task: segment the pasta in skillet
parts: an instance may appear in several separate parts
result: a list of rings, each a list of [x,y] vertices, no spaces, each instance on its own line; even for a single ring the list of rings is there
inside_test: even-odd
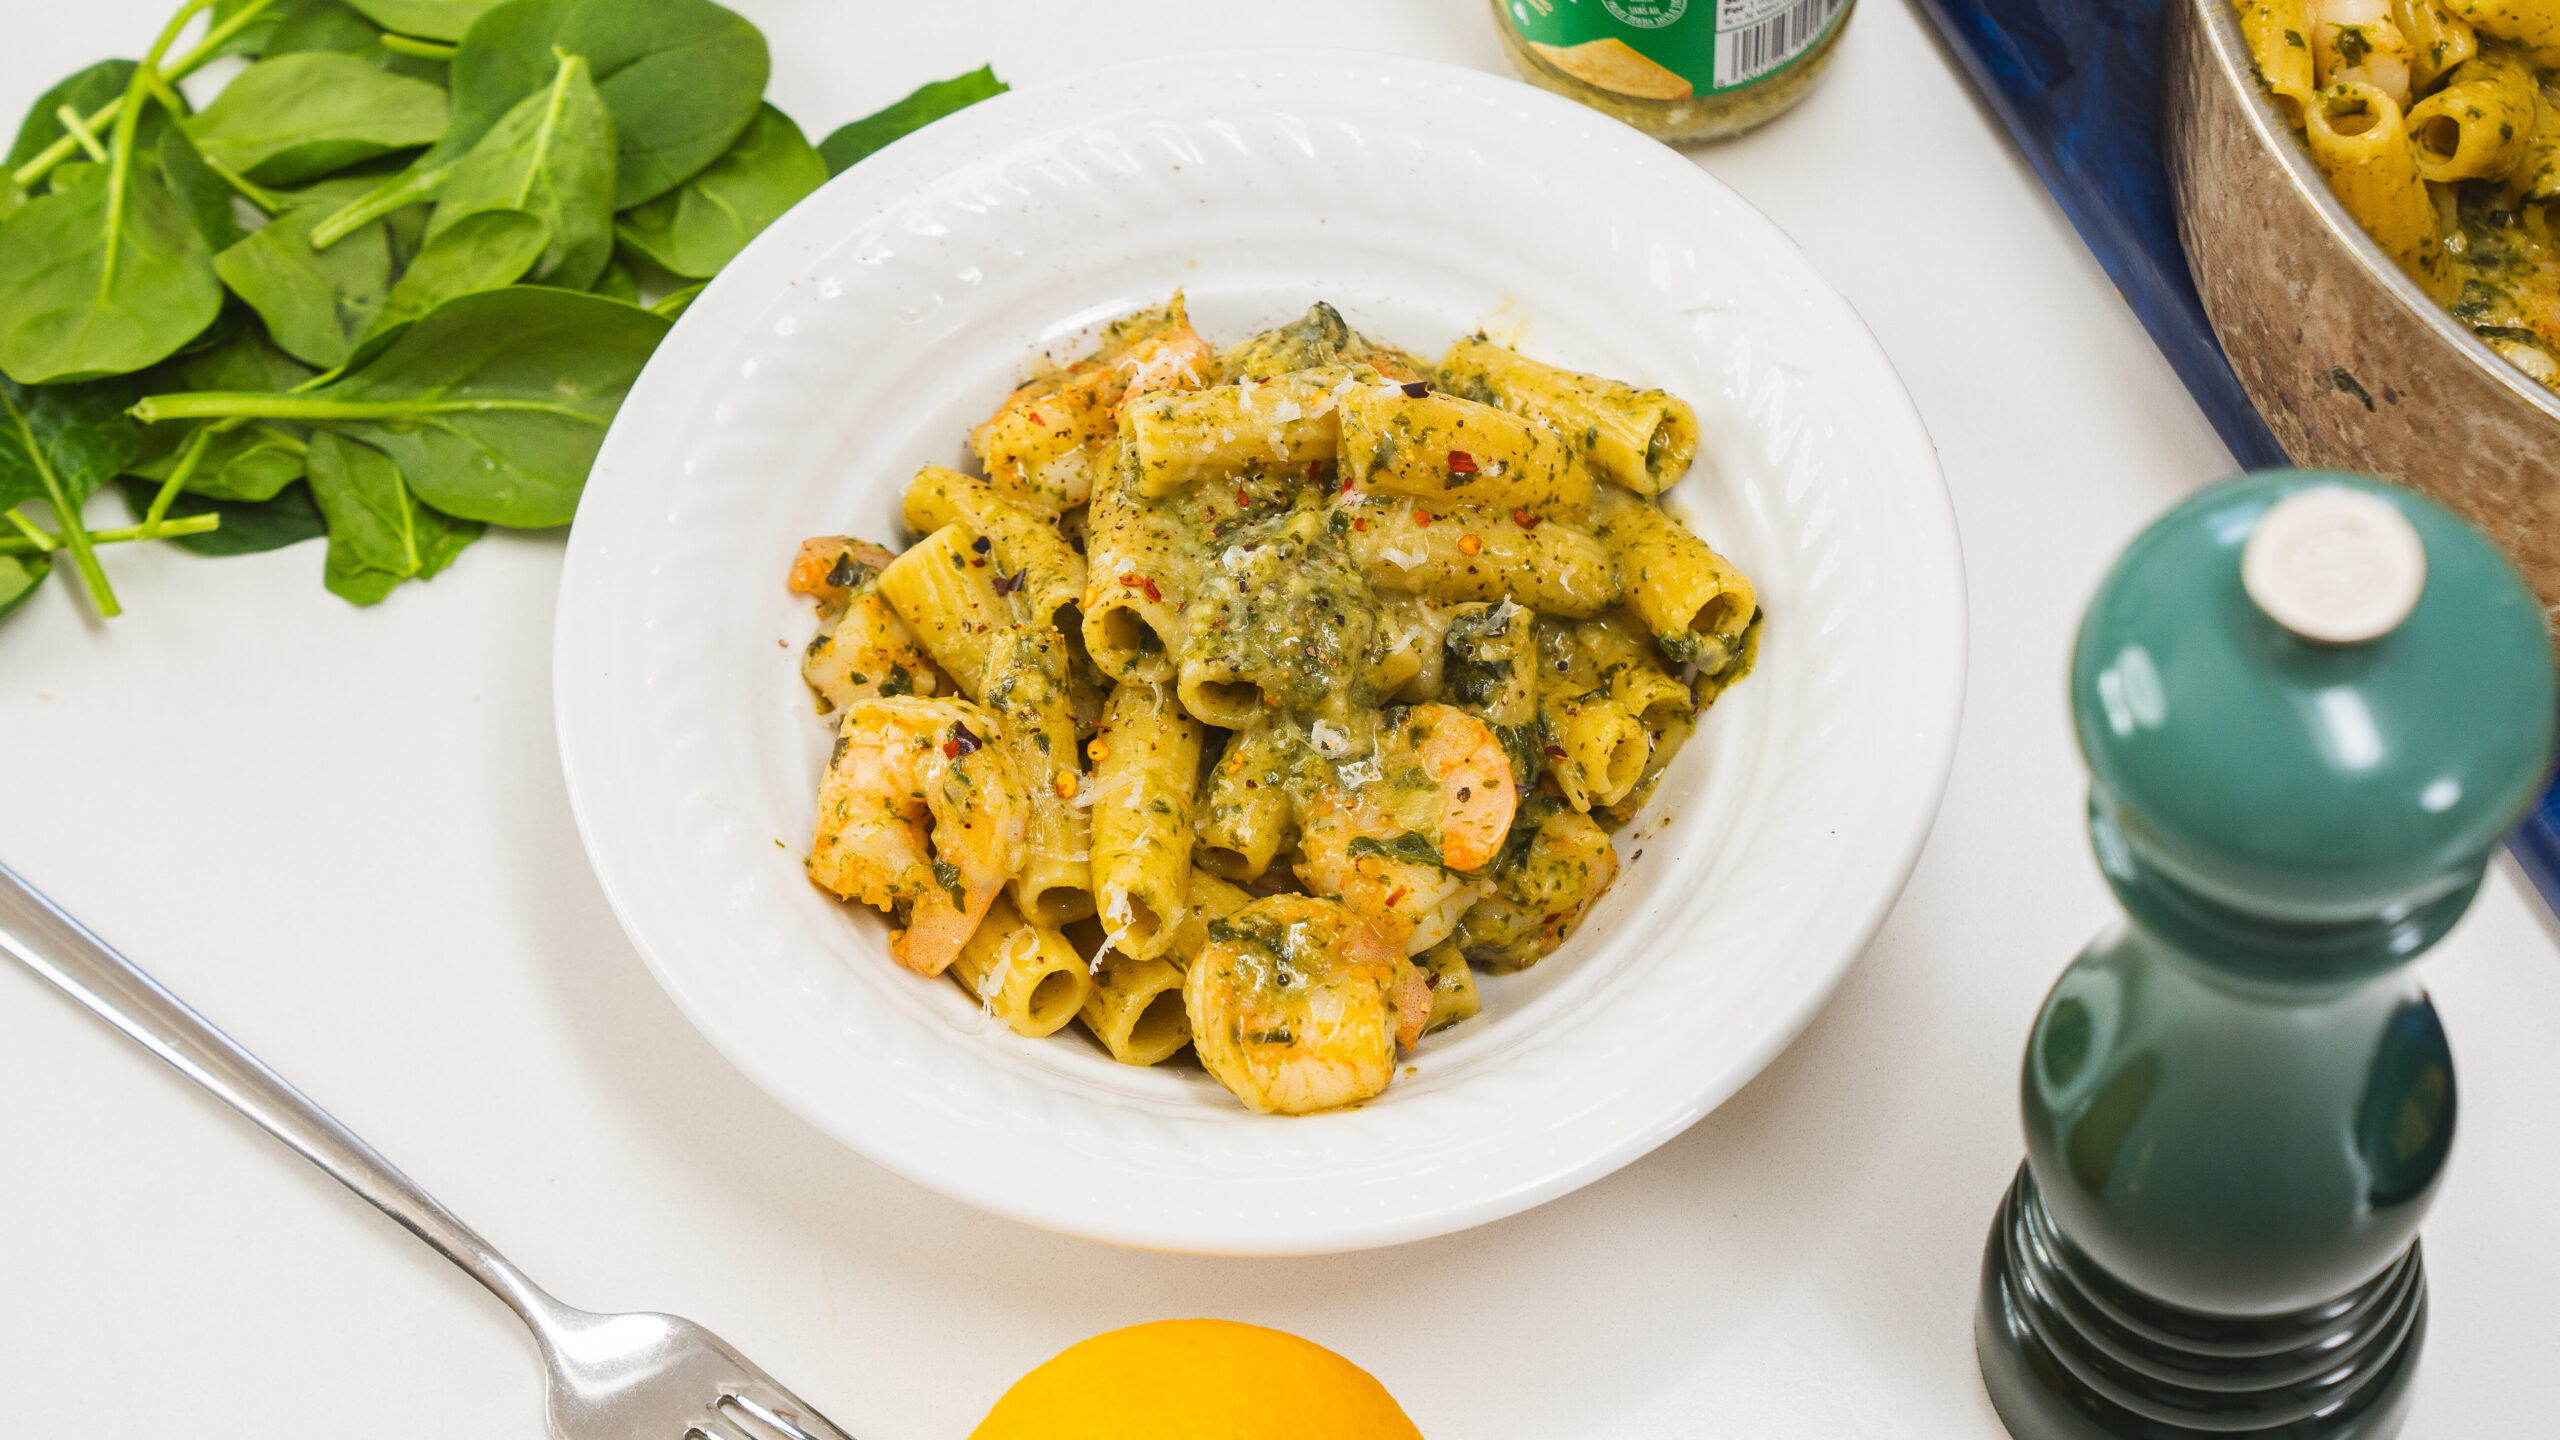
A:
[[[1330,305],[1218,353],[1191,328],[1179,297],[1111,326],[1094,355],[1028,382],[970,436],[985,478],[927,465],[908,488],[903,516],[918,538],[902,553],[838,535],[805,542],[789,581],[820,608],[802,670],[838,737],[822,783],[808,875],[829,894],[888,912],[896,960],[923,975],[945,974],[1019,1034],[1042,1037],[1079,1021],[1116,1061],[1153,1066],[1188,1048],[1252,1110],[1295,1114],[1361,1103],[1387,1088],[1399,1049],[1479,1013],[1475,970],[1517,971],[1561,946],[1618,873],[1609,833],[1635,814],[1706,706],[1750,668],[1761,617],[1751,582],[1655,499],[1689,468],[1699,442],[1694,412],[1675,397],[1541,364],[1474,336],[1433,365],[1358,335]]]
[[[2494,350],[2540,383],[2560,390],[2560,144],[2560,0],[2236,0],[2240,26],[2276,108],[2295,126],[2341,202],[2406,272]]]

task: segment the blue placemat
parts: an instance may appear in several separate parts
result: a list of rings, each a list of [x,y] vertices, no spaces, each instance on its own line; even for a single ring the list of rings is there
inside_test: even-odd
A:
[[[2174,204],[2160,148],[2160,67],[2163,0],[1919,0],[1953,53],[2161,349],[2244,470],[2290,463],[2242,389],[2208,323],[2177,237]],[[2554,911],[2560,911],[2560,784],[2555,784],[2511,841],[2511,850]]]

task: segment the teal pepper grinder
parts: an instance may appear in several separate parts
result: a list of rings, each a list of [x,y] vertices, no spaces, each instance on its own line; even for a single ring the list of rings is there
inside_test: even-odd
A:
[[[2491,853],[2536,795],[2552,752],[2556,698],[2550,639],[2536,598],[2481,534],[2427,499],[2356,475],[2278,471],[2221,483],[2178,507],[2140,536],[2109,573],[2082,622],[2070,679],[2078,738],[2092,775],[2089,825],[2099,863],[2127,917],[2079,955],[2051,992],[2031,1032],[2021,1079],[2027,1158],[1993,1226],[1982,1270],[1975,1341],[1989,1397],[2017,1440],[2388,1437],[2401,1426],[2425,1329],[2427,1295],[2417,1234],[2454,1134],[2455,1089],[2448,1042],[2408,963],[2444,935],[2470,904]]]

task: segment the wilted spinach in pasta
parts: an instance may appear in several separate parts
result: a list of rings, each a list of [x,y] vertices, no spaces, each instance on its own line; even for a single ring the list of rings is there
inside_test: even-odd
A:
[[[1618,872],[1608,833],[1635,815],[1705,706],[1749,669],[1760,617],[1751,583],[1654,500],[1688,469],[1698,443],[1695,414],[1674,396],[1543,365],[1475,335],[1433,365],[1357,334],[1330,305],[1217,353],[1191,328],[1180,298],[1111,326],[1094,355],[1028,382],[971,435],[985,478],[927,465],[908,487],[904,519],[920,538],[901,554],[839,535],[806,541],[790,580],[821,607],[802,670],[839,735],[821,790],[809,875],[830,893],[890,912],[900,963],[954,980],[1024,1036],[1049,1035],[1079,1017],[1115,1060],[1151,1066],[1189,1046],[1252,1109],[1295,1114],[1362,1102],[1388,1086],[1398,1048],[1479,1011],[1471,965],[1504,972],[1536,963],[1563,943]]]

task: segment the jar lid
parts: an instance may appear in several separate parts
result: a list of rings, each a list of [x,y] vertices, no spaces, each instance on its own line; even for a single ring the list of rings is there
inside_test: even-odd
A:
[[[2074,657],[2072,691],[2079,742],[2093,774],[2093,821],[2112,882],[2174,889],[2173,905],[2285,924],[2342,924],[2401,913],[2457,893],[2456,915],[2490,855],[2539,792],[2553,750],[2555,699],[2551,641],[2538,600],[2486,538],[2435,502],[2378,481],[2342,473],[2286,471],[2248,476],[2203,490],[2142,533],[2112,568],[2086,613]]]

